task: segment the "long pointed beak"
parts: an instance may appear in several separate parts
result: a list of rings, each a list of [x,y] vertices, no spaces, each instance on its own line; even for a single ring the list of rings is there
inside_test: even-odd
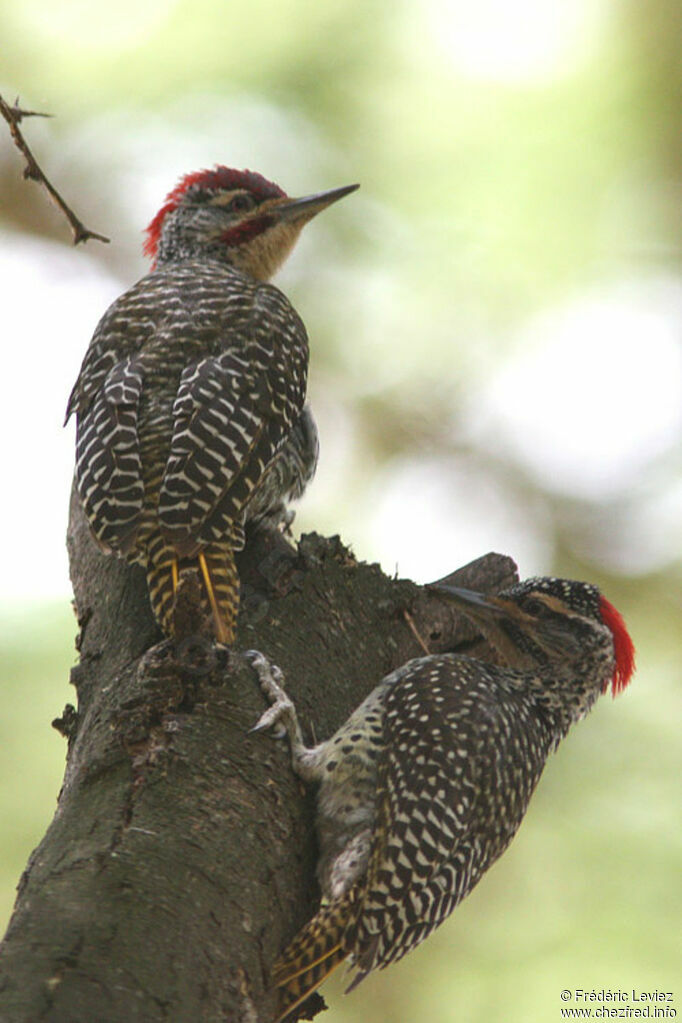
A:
[[[294,221],[300,219],[307,221],[336,201],[355,191],[359,188],[359,184],[354,184],[299,198],[281,200],[283,201],[270,209],[270,213],[278,220],[285,220]]]
[[[438,583],[429,585],[427,589],[432,592],[437,593],[461,606],[464,612],[468,611],[474,616],[491,614],[498,615],[507,615],[510,607],[504,602],[495,597],[486,597],[478,592],[445,584]]]
[[[445,584],[438,583],[428,586],[428,589],[455,603],[459,610],[494,649],[502,660],[510,666],[521,667],[525,662],[525,655],[514,636],[509,634],[509,630],[515,622],[517,626],[523,628],[523,623],[519,621],[519,610],[513,602],[497,596],[487,597],[478,592]]]

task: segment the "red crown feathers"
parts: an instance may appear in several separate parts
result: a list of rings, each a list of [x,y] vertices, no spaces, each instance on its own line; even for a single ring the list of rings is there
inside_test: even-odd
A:
[[[610,629],[613,637],[615,665],[612,681],[612,695],[616,695],[626,687],[630,681],[635,668],[635,652],[634,645],[621,614],[605,597],[601,596],[600,601],[600,609],[603,621]]]
[[[212,191],[242,189],[247,190],[260,199],[286,197],[286,193],[277,185],[255,172],[247,170],[236,170],[218,164],[213,170],[202,170],[190,173],[182,177],[177,184],[167,195],[164,203],[145,230],[146,238],[143,247],[144,254],[154,260],[156,256],[163,223],[169,213],[176,209],[189,189],[196,186]]]

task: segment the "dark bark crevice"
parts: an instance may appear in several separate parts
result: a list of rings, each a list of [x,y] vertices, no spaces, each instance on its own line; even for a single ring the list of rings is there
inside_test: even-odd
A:
[[[80,636],[80,662],[72,671],[79,702],[55,723],[69,741],[66,771],[55,817],[21,878],[16,906],[0,954],[0,1018],[7,1023],[80,1023],[154,1020],[265,1023],[273,1018],[276,1000],[268,987],[268,970],[278,953],[316,909],[313,801],[291,772],[287,747],[268,736],[248,734],[265,705],[253,672],[239,651],[256,647],[281,666],[297,706],[307,740],[327,738],[387,672],[422,652],[404,612],[435,653],[477,640],[452,608],[412,581],[387,578],[376,565],[358,564],[338,538],[303,537],[295,550],[279,533],[262,531],[251,535],[238,564],[243,585],[237,644],[233,652],[212,646],[196,627],[190,590],[184,611],[187,635],[175,646],[161,638],[150,613],[143,572],[99,554],[76,499],[72,500],[68,542]],[[492,553],[449,576],[462,585],[493,593],[517,578],[512,559]],[[316,996],[306,1007],[313,1013],[323,1002]]]

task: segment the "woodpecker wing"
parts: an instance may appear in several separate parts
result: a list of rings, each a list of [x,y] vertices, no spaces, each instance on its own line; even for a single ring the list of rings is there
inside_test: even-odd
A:
[[[114,352],[105,352],[82,374],[72,393],[66,418],[74,411],[78,411],[76,451],[76,479],[84,510],[100,546],[106,551],[125,552],[131,544],[142,513],[144,497],[137,426],[138,410],[143,378],[134,356],[117,362]]]
[[[97,391],[104,383],[107,376],[118,360],[116,353],[110,350],[101,348],[97,343],[98,338],[96,333],[86,354],[77,380],[72,389],[68,403],[64,422],[65,426],[73,414],[84,415],[89,407]]]
[[[222,351],[189,364],[182,374],[173,409],[173,435],[159,498],[159,517],[163,530],[183,556],[192,554],[200,544],[230,537],[235,522],[238,526],[245,505],[300,413],[305,396],[308,348],[304,325],[281,292],[267,284],[255,288],[246,322],[232,322],[228,336],[232,343]]]
[[[524,762],[514,749],[509,726],[511,715],[533,734],[535,720],[519,695],[494,688],[497,669],[465,657],[448,655],[416,661],[387,693],[384,723],[384,749],[379,765],[378,812],[363,898],[345,947],[353,950],[358,971],[351,987],[357,985],[369,971],[395,962],[429,935],[445,919],[507,845],[519,825],[540,772],[533,779],[524,775]],[[543,765],[550,739],[539,733],[536,741],[543,746]],[[510,776],[500,785],[500,771],[511,763]],[[493,826],[480,824],[493,818]]]
[[[144,277],[113,302],[98,324],[85,356],[67,407],[66,422],[73,413],[77,414],[76,477],[80,496],[93,533],[104,550],[126,555],[133,548],[144,510],[146,489],[142,450],[145,440],[140,411],[148,371],[144,356],[145,349],[155,338],[166,314],[164,308],[165,280],[159,273]]]
[[[268,467],[266,474],[255,488],[245,511],[246,520],[257,523],[268,522],[274,527],[282,523],[289,525],[293,518],[293,513],[288,508],[289,502],[299,499],[316,472],[319,450],[319,442],[317,428],[310,407],[306,403],[301,414]]]

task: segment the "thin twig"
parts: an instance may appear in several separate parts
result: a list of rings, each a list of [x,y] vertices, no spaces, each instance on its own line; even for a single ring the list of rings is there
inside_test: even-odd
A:
[[[16,146],[22,154],[26,162],[24,177],[37,182],[43,186],[54,203],[60,209],[67,219],[73,232],[74,245],[92,239],[107,243],[111,240],[103,235],[88,229],[71,209],[44,173],[32,153],[19,127],[20,122],[26,117],[49,117],[53,115],[20,109],[18,98],[12,107],[0,95],[0,113],[7,123],[13,140]]]
[[[407,609],[404,608],[402,612],[404,620],[413,634],[423,652],[427,655],[431,655],[432,651],[430,650],[428,645],[420,633],[416,625],[412,616]]]

